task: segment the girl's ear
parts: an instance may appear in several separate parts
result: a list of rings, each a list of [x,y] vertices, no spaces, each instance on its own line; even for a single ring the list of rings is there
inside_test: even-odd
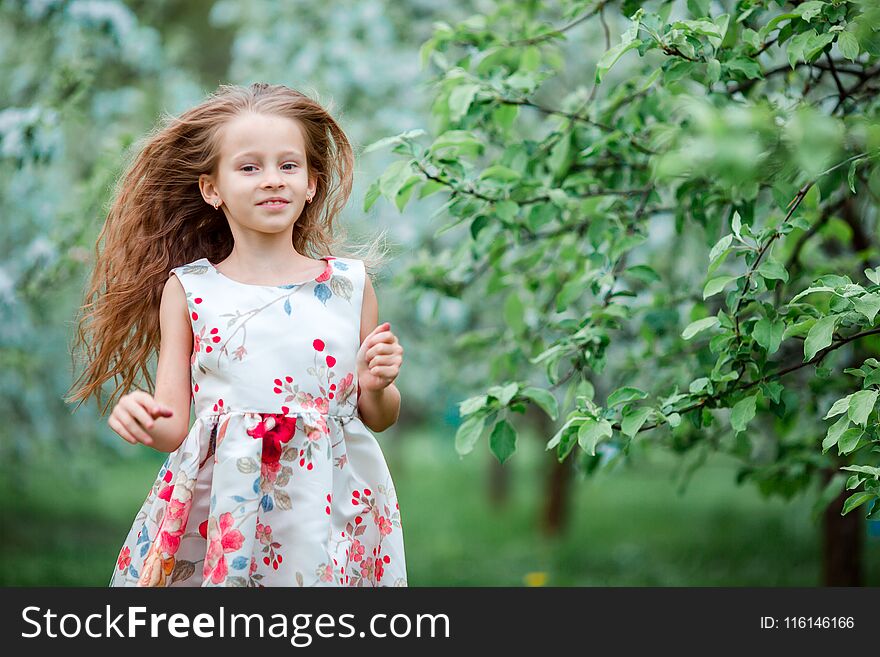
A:
[[[201,174],[198,180],[199,188],[204,200],[210,204],[211,199],[217,196],[217,192],[212,178],[207,174]]]

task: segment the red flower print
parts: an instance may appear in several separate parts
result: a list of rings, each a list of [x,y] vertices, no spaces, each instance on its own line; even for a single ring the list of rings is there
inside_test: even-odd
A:
[[[332,356],[328,355],[326,357],[326,361],[327,365],[331,368],[335,365],[336,361],[336,359]]]
[[[207,531],[208,521],[206,520],[199,524],[198,530],[202,537],[206,539],[207,539]]]
[[[162,487],[158,495],[158,498],[170,502],[172,493],[175,485],[167,485]],[[170,470],[166,470],[163,480],[166,484],[170,484],[173,478],[173,474]]]
[[[378,527],[379,531],[382,536],[388,536],[392,531],[392,524],[388,518],[383,516],[379,518]]]
[[[221,398],[214,404],[213,408],[214,412],[221,412],[221,414],[224,410],[224,403],[222,398]]]
[[[332,266],[329,260],[327,260],[326,265],[324,271],[314,280],[317,282],[324,282],[332,276],[333,270]]]
[[[247,430],[248,435],[263,440],[262,453],[262,462],[266,464],[278,464],[283,450],[282,445],[290,440],[295,433],[297,417],[272,414],[261,415],[261,421],[254,427]]]
[[[118,557],[117,564],[119,570],[125,570],[129,566],[131,562],[130,553],[130,549],[126,545],[121,551]]]
[[[244,537],[240,531],[233,528],[234,520],[231,513],[225,512],[220,516],[219,521],[213,517],[209,518],[208,532],[209,536],[209,544],[204,563],[203,578],[208,579],[214,584],[218,584],[224,581],[228,574],[228,566],[224,554],[240,549],[244,541]]]
[[[384,573],[384,564],[381,559],[377,558],[375,561],[375,565],[376,581],[377,583],[381,580]]]
[[[364,579],[370,579],[372,575],[374,563],[373,559],[368,557],[369,558],[364,558],[360,566],[361,570],[361,574]]]
[[[350,550],[350,560],[353,561],[358,562],[364,559],[365,546],[358,540],[353,540]]]
[[[320,339],[315,339],[313,342],[313,348],[317,351],[323,351],[325,347],[325,343]]]

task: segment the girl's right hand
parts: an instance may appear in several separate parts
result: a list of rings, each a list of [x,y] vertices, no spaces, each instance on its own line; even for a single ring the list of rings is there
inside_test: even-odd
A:
[[[108,419],[109,427],[131,444],[142,443],[152,447],[153,440],[146,430],[152,429],[154,425],[154,419],[160,417],[170,417],[174,414],[171,409],[156,402],[154,398],[145,391],[136,390],[121,397]]]

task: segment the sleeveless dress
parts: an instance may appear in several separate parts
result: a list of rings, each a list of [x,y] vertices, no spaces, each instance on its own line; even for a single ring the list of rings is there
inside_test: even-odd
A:
[[[275,287],[240,283],[219,272],[206,258],[170,270],[184,286],[194,335],[191,374],[195,420],[179,449],[169,454],[134,521],[118,557],[109,586],[407,586],[401,518],[393,483],[381,448],[358,414],[356,356],[360,346],[360,317],[366,274],[363,260],[325,256],[325,271],[315,279]]]

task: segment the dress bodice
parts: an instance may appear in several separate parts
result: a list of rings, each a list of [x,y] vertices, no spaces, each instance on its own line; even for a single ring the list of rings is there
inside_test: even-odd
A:
[[[241,283],[225,276],[205,258],[171,269],[185,289],[193,336],[191,363],[192,395],[197,418],[228,413],[253,413],[316,414],[334,416],[352,416],[357,414],[357,384],[356,357],[360,344],[360,317],[366,273],[363,260],[325,256],[325,270],[314,279],[277,286],[269,286]]]

